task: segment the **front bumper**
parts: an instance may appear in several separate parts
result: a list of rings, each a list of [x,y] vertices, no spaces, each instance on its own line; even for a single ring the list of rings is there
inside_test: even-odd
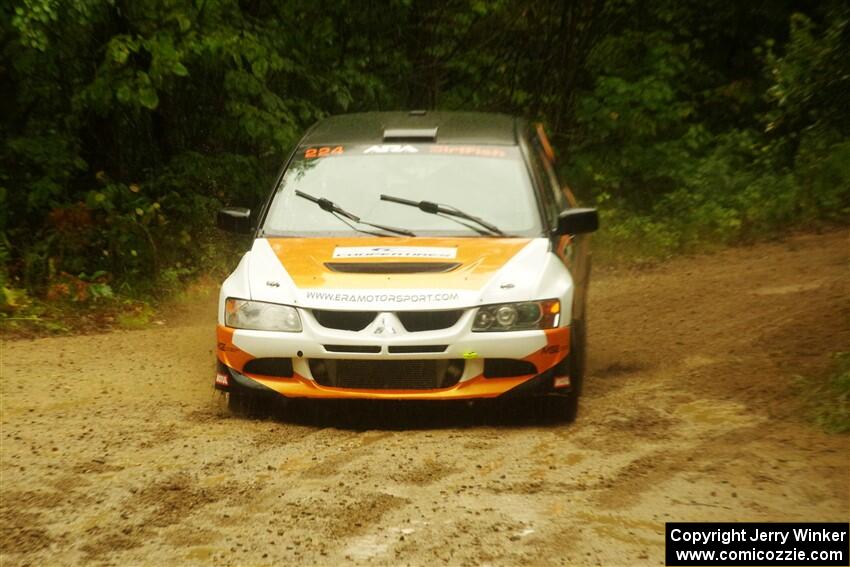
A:
[[[450,329],[379,337],[372,335],[325,329],[307,323],[301,333],[239,330],[219,325],[217,329],[217,356],[220,366],[216,386],[224,390],[235,387],[251,387],[275,392],[286,397],[298,398],[342,399],[453,400],[497,397],[509,393],[550,391],[557,385],[565,389],[570,385],[568,379],[554,380],[566,365],[561,364],[569,354],[569,327],[542,330],[507,332],[471,333],[471,321],[462,320]],[[311,371],[310,359],[369,360],[460,359],[464,361],[462,374],[455,384],[445,388],[409,389],[334,387],[318,383]],[[530,362],[535,371],[524,374],[489,378],[485,373],[485,361],[489,359],[510,359]],[[291,376],[272,376],[253,373],[245,368],[252,360],[266,358],[291,359]],[[421,347],[425,346],[445,346],[441,352],[398,352],[400,347]],[[343,352],[328,350],[327,346],[337,349],[341,346],[354,350],[367,347],[376,352]]]

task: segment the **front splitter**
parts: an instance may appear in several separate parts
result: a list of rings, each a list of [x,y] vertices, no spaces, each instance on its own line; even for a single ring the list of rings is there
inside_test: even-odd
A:
[[[466,380],[448,388],[421,390],[362,389],[342,388],[322,386],[311,380],[296,374],[289,378],[272,378],[263,376],[247,375],[225,366],[229,376],[229,385],[226,389],[236,387],[269,393],[273,392],[288,398],[337,399],[427,400],[462,400],[495,398],[501,396],[516,396],[544,394],[554,390],[552,369],[537,375],[529,375],[506,378],[486,378],[482,375]],[[562,387],[557,391],[565,391]]]

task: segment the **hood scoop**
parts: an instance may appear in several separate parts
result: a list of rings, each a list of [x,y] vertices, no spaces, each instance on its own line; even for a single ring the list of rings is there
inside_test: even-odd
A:
[[[406,274],[429,273],[443,273],[453,271],[462,264],[459,262],[327,262],[323,265],[333,272],[359,274]]]

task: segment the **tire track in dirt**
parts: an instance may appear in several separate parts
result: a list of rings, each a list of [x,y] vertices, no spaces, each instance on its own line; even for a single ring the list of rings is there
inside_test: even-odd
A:
[[[534,407],[485,404],[305,404],[262,419],[233,418],[211,388],[214,299],[203,298],[167,326],[135,332],[4,342],[2,354],[0,458],[0,549],[3,565],[48,564],[320,564],[539,564],[543,565],[660,564],[665,520],[848,520],[848,438],[823,434],[797,418],[792,382],[796,373],[816,374],[826,367],[829,354],[848,345],[848,233],[838,232],[678,259],[643,272],[597,273],[591,292],[589,375],[579,420],[573,425],[545,425],[536,421]]]

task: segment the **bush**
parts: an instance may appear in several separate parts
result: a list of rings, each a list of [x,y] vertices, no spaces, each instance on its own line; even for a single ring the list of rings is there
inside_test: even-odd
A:
[[[565,161],[562,173],[582,198],[603,208],[603,230],[598,240],[624,259],[666,255],[710,245],[745,240],[819,222],[846,222],[850,211],[849,10],[843,3],[826,1],[797,14],[784,4],[664,0],[649,10],[631,1],[521,2],[313,2],[146,0],[119,3],[90,0],[16,0],[0,8],[0,305],[8,312],[75,280],[108,287],[119,297],[162,297],[213,265],[229,264],[238,241],[223,238],[212,229],[215,210],[222,205],[257,205],[300,134],[314,121],[330,113],[391,108],[491,109],[545,120]]]

